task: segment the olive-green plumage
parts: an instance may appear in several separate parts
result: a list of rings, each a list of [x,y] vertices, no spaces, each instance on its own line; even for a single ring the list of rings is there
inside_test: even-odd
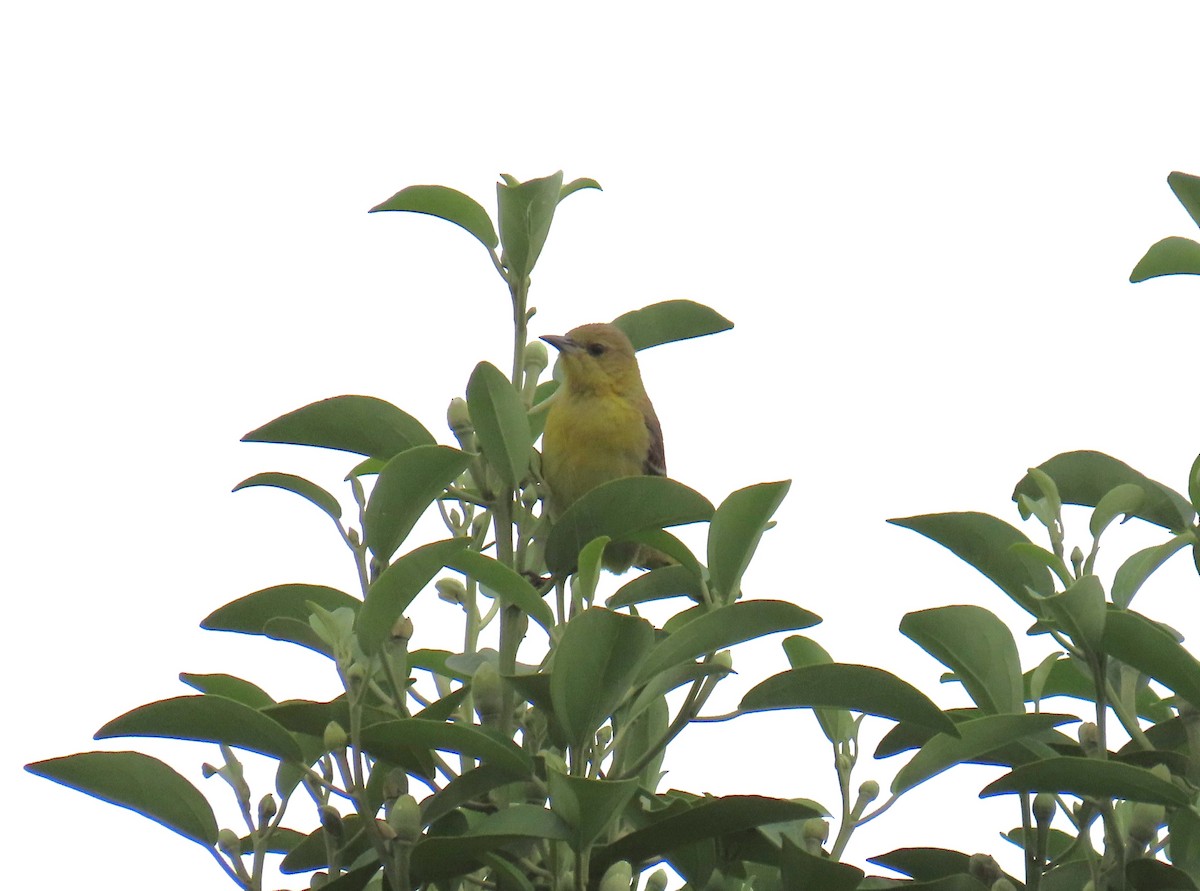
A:
[[[633,346],[626,335],[612,324],[595,323],[576,327],[564,336],[547,336],[542,338],[559,350],[563,381],[550,407],[543,436],[542,475],[549,489],[550,516],[557,517],[584,494],[603,482],[623,477],[666,474],[661,426],[643,386]],[[614,572],[623,572],[633,565],[652,567],[671,562],[663,554],[630,542],[614,542],[605,549],[604,566]]]

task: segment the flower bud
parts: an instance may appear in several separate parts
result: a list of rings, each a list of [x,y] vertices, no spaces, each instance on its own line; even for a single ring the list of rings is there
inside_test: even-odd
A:
[[[349,666],[345,672],[346,683],[351,687],[359,687],[366,679],[366,669],[362,664],[354,663]]]
[[[710,665],[716,668],[724,669],[727,673],[733,671],[733,664],[731,652],[727,649],[716,653],[710,661]]]
[[[1078,729],[1078,739],[1085,756],[1095,756],[1099,751],[1099,734],[1097,724],[1090,722],[1083,722]]]
[[[209,763],[206,762],[201,765],[202,774],[206,780],[219,773],[219,769]]]
[[[260,827],[266,825],[276,814],[278,809],[274,796],[268,793],[260,800],[258,807],[258,818]]]
[[[645,884],[644,891],[664,891],[668,882],[668,877],[664,869],[659,869],[650,875]]]
[[[606,870],[599,885],[599,891],[629,891],[632,880],[632,869],[628,861],[621,860],[614,863]]]
[[[322,805],[318,810],[321,825],[326,832],[336,840],[340,840],[344,834],[344,824],[340,813],[333,807],[329,805]]]
[[[1153,842],[1157,835],[1159,828],[1165,820],[1165,809],[1162,805],[1143,802],[1136,802],[1133,806],[1129,822],[1128,834],[1130,839],[1142,850]]]
[[[406,644],[412,638],[414,631],[414,625],[410,617],[400,616],[393,624],[390,634],[390,638],[392,642]]]
[[[1004,878],[1004,874],[992,856],[985,854],[973,854],[968,860],[968,874],[990,887],[996,882]]]
[[[390,809],[387,816],[387,823],[395,832],[397,840],[406,844],[413,844],[419,839],[422,830],[420,808],[414,797],[408,794],[404,794],[397,798]]]
[[[325,728],[323,735],[323,744],[327,752],[337,751],[345,748],[348,744],[348,735],[344,728],[336,721],[330,721]]]
[[[407,774],[401,768],[394,768],[386,775],[383,787],[383,796],[386,801],[394,801],[408,792],[408,781]]]
[[[329,881],[328,873],[322,871],[318,871],[311,876],[310,881],[310,891],[316,891],[325,887]]]
[[[1076,545],[1072,551],[1070,556],[1070,560],[1076,576],[1082,575],[1082,568],[1084,561],[1084,556],[1082,550]]]
[[[460,397],[455,397],[450,402],[447,412],[447,422],[450,429],[460,443],[464,436],[473,433],[474,429],[466,400]]]
[[[1056,810],[1057,806],[1054,795],[1047,792],[1040,792],[1035,796],[1032,806],[1033,815],[1037,824],[1042,825],[1048,824],[1052,820]]]
[[[435,588],[440,599],[449,603],[461,605],[465,603],[467,592],[464,584],[457,578],[448,577],[440,579],[435,582]]]
[[[861,783],[858,792],[860,800],[864,799],[867,803],[877,798],[880,792],[880,787],[878,782],[874,780],[868,780]]]
[[[380,835],[386,842],[391,842],[397,839],[397,833],[386,821],[376,819],[375,824]]]
[[[549,358],[547,348],[541,340],[535,340],[526,344],[523,353],[523,366],[527,376],[535,381],[549,364]]]
[[[596,735],[597,745],[602,749],[608,746],[613,738],[613,732],[611,726],[606,724],[598,729]]]
[[[241,841],[237,833],[227,828],[223,828],[219,830],[217,838],[217,847],[228,857],[232,860],[240,858],[241,854]]]
[[[486,725],[494,724],[499,720],[503,707],[503,683],[494,665],[489,662],[483,662],[476,670],[471,682],[471,688],[476,710],[482,723]]]
[[[814,818],[805,821],[802,828],[802,837],[805,850],[810,854],[819,855],[822,850],[822,846],[828,839],[830,830],[828,822],[819,818]]]
[[[520,496],[522,504],[526,510],[531,510],[541,496],[535,484],[528,484],[522,488]]]

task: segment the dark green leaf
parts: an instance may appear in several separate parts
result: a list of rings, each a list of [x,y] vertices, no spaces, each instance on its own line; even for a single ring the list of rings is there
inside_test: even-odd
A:
[[[1195,542],[1194,532],[1188,531],[1175,536],[1167,542],[1140,550],[1125,560],[1115,573],[1111,594],[1113,605],[1122,608],[1127,608],[1137,592],[1148,577],[1180,549]]]
[[[483,454],[501,478],[511,487],[518,487],[528,476],[533,444],[527,413],[520,394],[506,376],[491,363],[481,362],[475,368],[468,382],[467,398],[470,414]]]
[[[782,888],[786,891],[806,891],[819,888],[823,891],[854,891],[864,876],[863,871],[850,865],[808,853],[788,838],[783,837],[780,864],[782,875]]]
[[[1200,511],[1200,454],[1198,454],[1192,465],[1189,474],[1189,482],[1188,487],[1189,495],[1192,505],[1195,510]]]
[[[797,635],[786,638],[782,645],[790,665],[793,669],[822,664],[833,664],[832,658],[819,643],[808,638]],[[853,737],[853,716],[845,709],[816,708],[814,713],[823,732],[832,743],[846,742]]]
[[[888,522],[914,530],[947,548],[981,572],[1026,610],[1037,616],[1037,600],[1027,589],[1044,596],[1053,592],[1053,586],[1049,570],[1010,551],[1011,544],[1029,543],[1029,539],[1010,525],[990,515],[973,512],[936,514],[889,520]]]
[[[232,491],[236,492],[242,489],[259,486],[277,487],[297,494],[313,503],[337,522],[341,516],[341,506],[334,496],[321,487],[304,478],[290,474],[275,472],[267,472],[254,475],[238,484]]]
[[[742,576],[755,552],[763,534],[790,487],[790,481],[756,484],[731,493],[715,511],[710,522],[707,550],[710,574],[710,587],[719,602],[730,602],[738,595]]]
[[[285,584],[257,591],[218,608],[200,623],[203,629],[262,635],[311,647],[313,635],[308,623],[311,612],[309,601],[331,612],[344,606],[356,611],[363,605],[361,601],[339,590],[320,585],[298,584]],[[291,624],[278,625],[277,620],[291,620]]]
[[[428,825],[470,801],[483,800],[487,793],[500,786],[514,782],[511,770],[489,763],[477,767],[469,770],[452,780],[439,790],[421,803],[422,822]]]
[[[548,632],[553,628],[555,621],[552,611],[525,577],[498,561],[470,549],[460,551],[449,558],[445,565],[476,580],[485,587],[486,593],[493,595],[506,605],[519,607]]]
[[[179,677],[185,683],[203,693],[219,695],[242,703],[256,709],[275,704],[274,700],[263,690],[251,682],[226,674],[195,674],[181,673]]]
[[[392,458],[380,473],[368,501],[365,513],[366,526],[365,535],[366,543],[378,560],[386,562],[405,539],[427,508],[470,465],[470,454],[445,446],[416,446]]]
[[[373,654],[390,638],[394,624],[404,613],[412,601],[431,580],[435,574],[467,548],[467,539],[448,539],[424,545],[402,556],[388,567],[372,584],[356,619],[355,628],[360,645],[366,653]]]
[[[1116,486],[1103,495],[1095,507],[1089,522],[1089,531],[1093,538],[1098,538],[1117,516],[1123,516],[1127,519],[1132,516],[1136,516],[1136,512],[1145,500],[1145,491],[1135,483],[1125,483]]]
[[[1157,860],[1144,858],[1130,861],[1126,866],[1125,877],[1134,891],[1197,891],[1197,886],[1186,872]]]
[[[637,351],[666,343],[675,342],[733,329],[733,323],[707,306],[688,300],[668,300],[626,313],[613,320],[612,324],[621,329],[630,339]]]
[[[879,856],[868,858],[868,862],[899,872],[918,881],[931,881],[968,872],[970,860],[969,855],[956,851],[939,848],[918,847],[897,849]]]
[[[419,445],[434,445],[435,439],[417,420],[393,405],[377,398],[357,395],[344,395],[316,402],[282,416],[243,436],[242,441],[306,445],[351,452],[387,461],[401,452]]]
[[[504,183],[497,183],[497,196],[499,212],[499,236],[503,249],[502,260],[510,275],[510,281],[521,282],[528,278],[537,261],[544,246],[562,190],[562,170],[548,177],[526,181],[514,186]]]
[[[956,724],[959,738],[939,734],[930,739],[911,760],[896,773],[891,785],[891,792],[897,796],[959,763],[970,762],[1011,743],[1037,734],[1064,723],[1079,721],[1077,717],[1070,715],[1040,714],[1000,714],[985,716]]]
[[[1192,522],[1194,511],[1182,496],[1162,484],[1148,478],[1124,463],[1107,455],[1093,451],[1078,451],[1060,454],[1039,466],[1055,480],[1064,503],[1095,507],[1108,492],[1119,485],[1130,483],[1137,485],[1145,492],[1146,498],[1134,514],[1141,519],[1179,533]],[[1035,493],[1035,484],[1028,475],[1017,486],[1013,495],[1014,500],[1021,494]]]
[[[29,772],[112,804],[132,810],[205,847],[212,848],[216,843],[218,828],[212,809],[198,790],[172,768],[155,758],[136,752],[86,752],[28,764],[25,768]]]
[[[440,218],[459,226],[474,236],[491,252],[499,243],[492,222],[485,209],[477,202],[465,194],[451,188],[435,185],[413,185],[400,191],[387,200],[372,208],[370,212],[391,211],[403,211],[427,214]]]
[[[329,840],[327,831],[323,828],[319,828],[307,836],[286,855],[279,869],[285,874],[291,874],[323,868],[329,866],[328,845]],[[334,840],[333,847],[340,850],[342,861],[352,861],[370,848],[370,840],[363,829],[361,817],[357,814],[351,813],[343,816],[344,835],[340,845]]]
[[[1151,246],[1136,265],[1130,275],[1130,282],[1136,283],[1160,276],[1176,274],[1200,274],[1200,244],[1187,238],[1172,236],[1160,240]]]
[[[1109,609],[1102,644],[1105,652],[1157,680],[1196,707],[1200,707],[1200,663],[1165,630],[1139,614],[1127,610]]]
[[[552,572],[565,573],[573,570],[580,550],[597,537],[607,535],[616,542],[642,531],[709,520],[713,514],[712,504],[700,494],[678,482],[665,477],[640,476],[617,479],[604,483],[588,492],[569,507],[552,527],[546,544],[545,559]]]
[[[372,756],[400,763],[405,755],[407,747],[416,746],[452,752],[493,765],[510,773],[513,779],[525,779],[532,774],[532,764],[527,754],[510,741],[472,726],[411,718],[394,720],[369,726],[362,731],[362,745]]]
[[[1019,792],[1050,792],[1097,798],[1112,798],[1176,806],[1186,805],[1190,799],[1187,793],[1167,780],[1161,779],[1147,769],[1117,762],[1080,757],[1057,757],[1043,760],[1020,766],[987,786],[980,793],[980,797]]]
[[[1172,809],[1168,815],[1168,842],[1166,853],[1172,863],[1193,872],[1200,869],[1200,815],[1194,807]]]
[[[266,621],[263,634],[271,639],[286,642],[294,643],[312,650],[331,659],[336,658],[331,648],[316,632],[309,623],[289,618],[274,618]]]
[[[1177,198],[1197,225],[1200,225],[1200,177],[1175,171],[1168,175],[1168,184]]]
[[[1107,611],[1105,592],[1099,579],[1093,575],[1083,575],[1064,591],[1046,598],[1042,602],[1044,615],[1069,635],[1076,646],[1088,653],[1096,653],[1099,649],[1103,638]]]
[[[381,868],[380,862],[376,861],[347,871],[337,878],[322,885],[322,891],[364,891]]]
[[[574,850],[581,851],[589,847],[614,824],[638,790],[639,782],[637,778],[620,781],[591,779],[569,776],[551,769],[547,777],[551,810],[571,829],[571,845]]]
[[[541,807],[527,804],[517,804],[505,808],[477,822],[466,834],[457,836],[426,836],[414,847],[411,862],[411,877],[414,883],[422,884],[445,879],[473,871],[487,854],[499,850],[519,839],[536,839],[567,840],[570,834],[568,828],[551,812]]]
[[[746,693],[738,707],[743,711],[760,711],[793,708],[831,707],[848,709],[900,721],[913,723],[957,736],[954,723],[921,692],[892,674],[874,667],[840,663],[824,665],[813,665],[780,673],[762,682]]]
[[[602,869],[619,860],[639,862],[707,838],[719,837],[763,825],[819,817],[823,814],[806,803],[756,796],[726,796],[717,798],[702,798],[685,808],[671,809],[670,813],[647,826],[633,831],[612,843],[595,849],[594,868]]]
[[[236,701],[220,696],[205,695],[170,698],[140,706],[110,721],[96,732],[95,739],[132,736],[183,739],[221,743],[288,761],[300,761],[303,756],[296,739],[280,725],[262,712]]]
[[[731,604],[705,612],[655,645],[638,672],[636,683],[645,683],[659,673],[707,654],[773,633],[802,629],[819,623],[819,617],[791,603],[771,600],[750,600]]]
[[[906,614],[900,625],[900,630],[927,652],[950,669],[963,684],[971,698],[983,709],[990,712],[1023,713],[1023,689],[1019,658],[1014,640],[1006,625],[988,610],[973,605],[953,605]]]
[[[605,603],[611,609],[680,596],[686,596],[698,602],[701,598],[701,588],[699,580],[692,570],[682,565],[670,565],[637,576],[617,590]]]
[[[550,689],[553,710],[573,745],[582,745],[614,711],[626,695],[653,640],[653,628],[647,621],[600,608],[592,608],[582,612],[567,623],[554,651]]]

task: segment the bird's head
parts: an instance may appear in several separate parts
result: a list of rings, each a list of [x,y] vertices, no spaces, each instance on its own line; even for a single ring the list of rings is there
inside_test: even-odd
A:
[[[568,387],[577,392],[608,392],[627,393],[642,389],[642,385],[634,348],[628,337],[614,325],[603,323],[591,323],[574,328],[565,335],[548,335],[540,338],[559,350],[561,363]]]

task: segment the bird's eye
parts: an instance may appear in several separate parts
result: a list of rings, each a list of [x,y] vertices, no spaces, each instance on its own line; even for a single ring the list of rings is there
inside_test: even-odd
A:
[[[598,357],[602,355],[606,352],[606,347],[600,343],[593,343],[588,345],[587,350],[589,354],[595,357]]]

